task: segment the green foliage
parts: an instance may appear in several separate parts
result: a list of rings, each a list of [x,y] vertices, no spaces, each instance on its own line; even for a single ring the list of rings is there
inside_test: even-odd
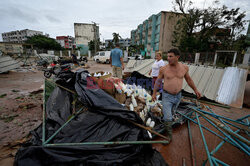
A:
[[[61,50],[62,48],[60,44],[56,42],[56,40],[52,38],[47,37],[43,35],[34,35],[36,36],[28,37],[28,38],[26,42],[27,44],[31,44],[36,48],[40,49],[53,50]]]
[[[95,41],[96,43],[96,51],[99,51],[99,49],[100,43],[101,45],[99,38],[98,40],[94,41],[96,40],[91,40],[88,44],[89,49],[92,53],[93,52],[95,51]]]
[[[224,5],[220,7],[218,1],[213,1],[215,7],[211,7],[200,9],[192,7],[193,2],[188,0],[175,0],[174,5],[174,9],[183,13],[183,17],[176,23],[173,35],[174,39],[172,43],[175,47],[177,47],[183,52],[187,52],[191,53],[200,52],[213,51],[217,49],[230,49],[228,50],[239,48],[244,49],[246,48],[243,40],[236,42],[238,40],[240,32],[242,32],[244,29],[245,20],[243,20],[245,16],[245,12],[240,12],[240,8],[233,9],[229,9]]]
[[[0,115],[0,120],[2,120],[6,123],[8,123],[14,120],[14,118],[20,116],[18,115],[2,115],[1,117]]]
[[[144,45],[131,45],[128,47],[128,51],[130,55],[133,54],[137,53],[138,54],[142,53],[140,52],[144,50]]]
[[[114,47],[114,45],[112,41],[109,41],[107,47],[107,49],[113,49]]]
[[[119,39],[121,39],[121,35],[120,37],[119,33],[115,33],[115,32],[111,35],[113,35],[113,39],[112,42],[116,44],[117,43],[119,43]]]
[[[6,94],[2,94],[1,93],[0,98],[3,98],[8,95]]]

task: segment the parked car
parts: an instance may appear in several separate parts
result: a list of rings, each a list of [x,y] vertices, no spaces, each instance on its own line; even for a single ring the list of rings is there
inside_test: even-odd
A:
[[[111,51],[100,51],[99,53],[98,51],[94,57],[94,61],[96,61],[98,63],[110,63],[110,55]]]
[[[142,55],[138,54],[134,54],[136,55],[130,56],[129,55],[128,60],[140,60],[144,59]]]

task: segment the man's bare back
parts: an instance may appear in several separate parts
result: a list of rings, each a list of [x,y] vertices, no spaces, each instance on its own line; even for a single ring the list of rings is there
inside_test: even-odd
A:
[[[169,64],[161,68],[159,76],[160,74],[163,80],[164,78],[164,85],[163,89],[169,93],[172,94],[176,94],[180,92],[182,88],[183,82],[184,77],[185,75],[188,71],[188,66],[185,65],[181,63],[178,63],[178,64],[174,66],[170,65]]]

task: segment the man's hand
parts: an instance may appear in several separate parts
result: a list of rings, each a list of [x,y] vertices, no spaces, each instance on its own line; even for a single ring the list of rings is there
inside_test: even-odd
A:
[[[122,65],[122,69],[123,71],[125,67],[123,66],[125,65]]]
[[[151,71],[150,69],[149,75],[151,75]]]
[[[198,99],[200,99],[202,97],[201,93],[197,90],[196,89],[195,93]]]

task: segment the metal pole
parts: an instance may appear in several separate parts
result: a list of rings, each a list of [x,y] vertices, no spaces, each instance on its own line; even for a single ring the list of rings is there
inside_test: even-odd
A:
[[[250,113],[249,115],[244,116],[236,120],[237,121],[241,121],[249,117],[250,117]]]
[[[217,162],[223,166],[229,166],[229,165],[216,158],[212,156],[211,155],[212,159],[213,159]]]
[[[45,97],[46,95],[45,96],[46,92],[46,79],[44,80],[44,84],[43,99],[44,99],[43,104],[43,117],[42,132],[42,142],[43,146],[45,142],[45,133],[46,135],[45,130],[45,123],[46,109]]]
[[[225,138],[219,135],[213,131],[202,125],[200,126],[203,127],[203,128],[217,136],[223,140],[225,140]],[[177,111],[176,110],[177,113],[183,116],[189,120],[196,124],[199,124],[197,122],[183,114]],[[230,142],[229,141],[229,143],[230,143]]]
[[[210,115],[216,118],[220,118],[218,117],[234,122],[248,127],[250,126],[246,124],[239,121],[228,118],[220,115],[214,114],[211,113],[203,110],[201,110],[197,108],[198,110],[199,111],[206,114]],[[187,106],[190,108],[193,108],[189,106]]]
[[[228,142],[234,146],[245,152],[245,153],[249,155],[249,152],[237,142],[232,138],[231,137],[230,135],[224,132],[219,128],[217,128],[217,126],[215,124],[205,117],[202,117],[207,121],[218,130],[225,136],[227,137],[224,139],[224,140]],[[230,141],[228,141],[229,138]]]
[[[217,52],[216,51],[214,58],[213,67],[217,66],[216,65],[217,56]]]
[[[192,166],[196,166],[195,160],[195,156],[193,144],[192,135],[190,126],[189,119],[187,122],[188,126],[189,140],[190,142],[191,152]]]
[[[44,142],[44,146],[45,145],[55,137],[67,124],[81,112],[84,108],[83,106],[81,109],[77,111],[75,115],[71,116],[59,129],[49,138]]]
[[[239,126],[235,125],[220,118],[217,118],[226,126],[230,129],[230,127],[227,124],[231,125],[231,126],[235,127],[235,128],[242,129],[243,131],[244,129],[240,128]],[[212,110],[212,109],[209,107],[208,106],[205,106],[210,112],[216,115]],[[227,123],[227,124],[226,123]]]
[[[237,52],[234,52],[234,56],[232,66],[235,66],[236,56],[237,58]]]
[[[219,143],[221,144],[218,144],[216,148],[211,152],[211,156],[212,155],[217,152],[226,141],[224,140]],[[228,140],[230,138],[227,137],[226,139]],[[239,130],[235,131],[237,132],[241,131]]]
[[[201,134],[205,148],[208,158],[208,160],[210,164],[210,166],[214,166],[213,165],[209,151],[205,138],[202,130],[200,122],[198,116],[197,112],[196,115],[196,117],[198,124]]]
[[[57,146],[75,146],[92,145],[117,145],[134,144],[159,144],[157,143],[162,144],[166,144],[170,142],[168,141],[120,141],[122,142],[116,141],[118,142],[91,142],[75,143],[61,143],[49,144],[43,145],[48,147]]]
[[[188,107],[191,108],[196,112],[203,116],[204,117],[205,117],[217,125],[219,128],[223,129],[223,130],[231,135],[236,137],[237,138],[241,141],[245,143],[246,143],[249,147],[250,143],[247,139],[236,133],[232,131],[227,128],[222,124],[210,118],[206,115],[200,111],[199,111],[200,109],[192,107]]]

